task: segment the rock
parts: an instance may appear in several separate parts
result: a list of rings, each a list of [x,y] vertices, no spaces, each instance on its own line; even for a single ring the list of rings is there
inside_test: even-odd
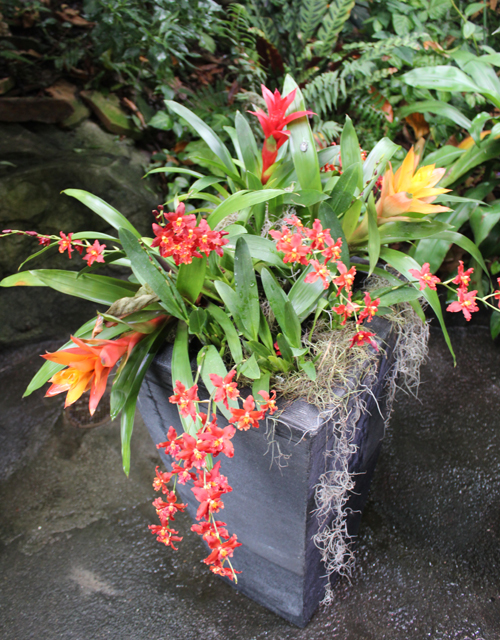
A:
[[[151,228],[151,211],[163,199],[154,193],[151,184],[142,179],[149,160],[148,154],[136,149],[131,140],[117,141],[116,137],[105,132],[95,123],[87,120],[71,131],[64,131],[53,125],[32,124],[29,128],[21,125],[0,125],[0,156],[5,163],[0,165],[0,229],[35,230],[44,233],[58,235],[61,230],[65,232],[89,230],[116,233],[104,221],[75,199],[61,194],[62,190],[69,188],[83,189],[100,197],[119,210],[145,235]],[[23,344],[31,341],[55,338],[66,339],[66,335],[77,328],[95,313],[96,305],[43,288],[0,288],[0,346]],[[14,273],[27,257],[39,249],[37,240],[16,235],[0,239],[0,279]],[[78,254],[70,260],[53,249],[27,264],[24,269],[48,268],[79,269],[85,265]]]
[[[66,101],[68,103],[72,106],[73,112],[69,117],[61,123],[62,126],[71,129],[90,116],[90,110],[77,98],[76,93],[77,89],[76,86],[71,84],[66,81],[61,79],[53,85],[45,90],[51,97]]]
[[[12,98],[0,98],[0,122],[28,122],[30,121],[48,123],[56,123],[66,121],[73,113],[73,106],[64,100],[46,97],[16,97]]]
[[[124,135],[136,138],[140,136],[140,131],[136,128],[131,119],[122,109],[118,97],[112,93],[107,97],[97,91],[82,91],[81,96],[87,103],[106,129],[110,132],[120,135]]]

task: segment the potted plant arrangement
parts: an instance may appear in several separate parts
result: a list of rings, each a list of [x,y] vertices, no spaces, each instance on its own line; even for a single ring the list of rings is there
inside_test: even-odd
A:
[[[75,250],[86,263],[81,271],[29,270],[4,279],[1,286],[46,286],[108,307],[84,324],[59,351],[43,355],[46,361],[28,387],[26,395],[50,381],[46,396],[65,393],[67,406],[89,391],[89,411],[94,413],[112,373],[111,416],[120,415],[124,472],[130,468],[130,442],[137,403],[166,464],[166,470],[157,469],[153,485],[160,495],[153,502],[160,522],[149,527],[160,542],[175,549],[181,539],[174,525],[175,514],[188,509],[195,521],[192,528],[206,542],[208,568],[295,624],[305,625],[321,599],[331,597],[328,577],[350,569],[350,539],[356,532],[392,401],[385,382],[397,374],[397,360],[403,358],[407,323],[412,322],[412,335],[425,342],[425,320],[421,303],[432,305],[452,353],[435,285],[442,284],[457,298],[447,308],[468,318],[477,308],[477,291],[469,291],[470,268],[443,283],[408,254],[389,245],[434,237],[459,244],[482,265],[481,254],[472,242],[433,217],[449,208],[434,201],[448,191],[437,186],[445,171],[432,165],[419,167],[419,154],[411,148],[395,172],[390,163],[401,149],[385,137],[367,155],[361,150],[352,122],[347,118],[339,145],[318,150],[300,90],[289,76],[281,93],[262,88],[267,111],[250,112],[261,124],[265,139],[260,150],[248,118],[237,112],[234,128],[228,128],[234,154],[203,121],[179,103],[167,103],[207,144],[192,160],[211,171],[209,176],[186,168],[166,167],[154,171],[182,172],[195,178],[188,192],[154,211],[152,237],[142,237],[125,217],[101,199],[72,188],[64,192],[84,203],[118,232],[116,236],[99,233],[65,233],[52,237],[33,231],[4,230],[3,235],[16,233],[36,237],[42,247],[32,258],[55,247],[71,256]],[[130,269],[128,280],[94,273],[100,265]],[[497,289],[480,300],[494,308],[500,294]]]

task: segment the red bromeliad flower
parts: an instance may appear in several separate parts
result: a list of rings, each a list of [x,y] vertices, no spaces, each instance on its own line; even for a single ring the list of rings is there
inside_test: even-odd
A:
[[[274,94],[262,84],[262,93],[268,109],[268,115],[261,108],[254,112],[249,112],[258,118],[263,130],[265,139],[262,151],[262,157],[263,163],[261,181],[265,185],[271,174],[270,169],[275,162],[279,148],[284,144],[290,135],[290,131],[283,131],[284,127],[294,120],[306,116],[315,114],[310,111],[301,111],[295,112],[286,116],[286,112],[295,99],[296,89],[282,97],[279,91],[275,90]]]
[[[369,292],[365,292],[364,299],[364,303],[365,305],[360,314],[358,318],[358,324],[365,320],[370,323],[372,318],[377,312],[380,301],[380,298],[375,299],[377,300],[372,301]]]
[[[333,279],[333,282],[337,285],[338,289],[337,296],[338,296],[343,288],[345,288],[346,292],[350,291],[354,281],[356,273],[356,270],[354,266],[348,270],[344,263],[338,260],[337,265],[338,270],[341,275]]]
[[[245,400],[243,404],[243,409],[231,409],[232,416],[229,421],[231,423],[237,423],[236,427],[241,430],[247,430],[252,426],[258,429],[259,425],[259,420],[263,419],[264,415],[264,411],[256,411],[254,399],[252,395],[249,395]]]
[[[439,278],[435,276],[430,273],[430,263],[424,263],[420,271],[416,269],[409,269],[409,271],[413,276],[417,278],[420,284],[420,291],[424,290],[428,286],[431,290],[436,290],[436,284],[441,282]]]
[[[314,271],[308,274],[304,280],[305,283],[313,283],[319,278],[322,280],[324,289],[328,289],[329,285],[330,271],[326,264],[321,264],[318,260],[310,260],[309,264],[313,267]]]
[[[196,417],[196,409],[195,402],[199,401],[197,394],[198,387],[195,383],[188,391],[186,388],[178,379],[174,388],[174,394],[168,398],[170,402],[179,405],[179,409],[183,417],[191,416],[195,421]]]
[[[105,263],[104,254],[105,244],[100,244],[96,239],[94,244],[87,248],[87,253],[82,259],[86,261],[89,267],[95,262],[100,263]]]
[[[78,347],[41,355],[52,362],[68,367],[58,372],[49,381],[53,383],[46,393],[46,397],[51,397],[60,393],[67,392],[65,407],[71,405],[86,391],[90,389],[89,411],[93,415],[101,398],[105,391],[108,377],[112,369],[121,358],[129,355],[135,345],[143,338],[144,334],[135,332],[116,340],[84,340],[71,336],[71,339]]]
[[[264,412],[269,410],[272,416],[278,408],[276,402],[276,391],[272,391],[272,395],[270,397],[269,393],[264,390],[262,390],[257,393],[264,399],[264,403],[260,405],[260,410]]]
[[[157,535],[156,540],[168,546],[172,547],[172,549],[177,550],[177,548],[172,543],[172,541],[182,541],[183,538],[172,534],[176,534],[179,532],[172,529],[166,525],[150,525],[148,527],[153,535]]]
[[[378,346],[374,339],[375,334],[368,331],[358,331],[351,340],[350,348],[356,345],[361,346],[364,344],[369,344],[373,347],[378,351]]]
[[[216,374],[210,374],[209,376],[212,383],[217,390],[214,398],[215,402],[223,402],[227,410],[229,408],[228,404],[228,400],[234,400],[239,396],[239,392],[237,388],[237,383],[231,381],[236,373],[236,369],[232,369],[224,378]]]
[[[459,288],[467,290],[471,280],[470,276],[473,274],[474,270],[473,268],[469,268],[468,270],[464,271],[463,266],[463,261],[459,261],[458,273],[456,277],[452,281],[453,283],[458,285]]]
[[[470,321],[472,313],[480,310],[475,301],[477,290],[469,292],[463,289],[459,288],[457,292],[458,294],[458,300],[453,302],[447,307],[447,311],[454,312],[458,312],[462,311],[467,321]]]
[[[351,301],[352,296],[352,292],[349,292],[347,302],[343,304],[338,305],[332,308],[334,312],[343,317],[343,321],[341,322],[341,326],[344,326],[346,323],[348,318],[359,310],[360,305],[356,303]]]

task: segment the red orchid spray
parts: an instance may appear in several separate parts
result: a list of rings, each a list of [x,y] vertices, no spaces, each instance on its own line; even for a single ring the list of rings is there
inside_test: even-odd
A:
[[[315,115],[312,111],[298,111],[285,116],[286,112],[295,99],[296,89],[282,97],[279,91],[275,90],[274,94],[265,86],[261,84],[262,94],[267,106],[268,115],[261,108],[254,112],[249,112],[258,118],[264,133],[265,139],[262,151],[262,159],[263,163],[261,179],[262,183],[266,184],[272,172],[270,169],[275,163],[278,151],[286,141],[290,135],[290,131],[283,131],[283,128],[293,121],[304,116]]]

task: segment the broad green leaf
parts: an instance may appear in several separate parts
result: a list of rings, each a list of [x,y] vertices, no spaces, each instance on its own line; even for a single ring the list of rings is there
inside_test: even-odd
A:
[[[342,167],[347,168],[354,164],[358,165],[360,169],[358,176],[358,181],[357,185],[360,190],[363,188],[363,182],[362,163],[359,142],[351,119],[346,115],[345,123],[342,131],[340,145],[341,149]]]
[[[255,260],[278,267],[283,268],[287,267],[284,262],[273,241],[263,237],[245,234],[245,241],[249,249],[251,257]],[[229,241],[225,248],[235,248],[238,237],[243,234],[238,234],[238,236],[230,236]]]
[[[238,374],[254,380],[260,378],[261,373],[254,354],[252,354],[250,358],[244,362],[239,365],[238,370]]]
[[[264,358],[268,358],[268,356],[273,354],[274,350],[269,349],[261,343],[256,341],[247,341],[246,344],[247,351],[248,351]]]
[[[302,189],[289,193],[284,198],[283,203],[304,207],[310,207],[327,199],[328,195],[313,189]]]
[[[235,118],[235,126],[246,170],[256,175],[260,175],[261,171],[261,162],[259,157],[259,153],[253,132],[246,118],[238,111],[237,112]]]
[[[484,127],[484,125],[492,116],[488,112],[483,112],[476,115],[473,120],[469,130],[471,136],[478,145],[481,141],[481,133]]]
[[[175,387],[177,381],[180,381],[188,389],[192,387],[194,383],[189,354],[189,340],[187,323],[179,321],[177,325],[177,329],[173,347],[172,360],[172,387]],[[179,415],[185,431],[194,436],[196,435],[196,425],[190,416],[184,418],[179,411]]]
[[[182,174],[189,175],[200,179],[204,177],[203,174],[193,170],[180,167],[161,167],[150,170],[146,175],[147,176],[157,173],[163,173]]]
[[[4,287],[23,286],[49,286],[36,275],[36,271],[26,271],[24,272],[16,273],[10,276],[8,276],[0,281],[0,286]]]
[[[365,184],[372,179],[375,175],[379,175],[384,171],[387,164],[391,159],[394,154],[400,147],[400,146],[394,143],[388,138],[384,136],[375,146],[369,154],[363,164],[363,180]]]
[[[328,203],[338,217],[346,211],[350,206],[356,190],[359,186],[360,180],[362,181],[362,172],[360,163],[356,163],[346,167],[332,191]]]
[[[300,323],[291,303],[289,301],[286,294],[268,270],[264,268],[261,273],[262,282],[266,295],[276,319],[284,334],[289,341],[291,346],[297,348],[301,348]]]
[[[202,308],[199,307],[192,310],[189,316],[189,332],[196,335],[201,335],[207,320],[207,312]]]
[[[401,273],[409,280],[414,280],[413,275],[409,273],[409,269],[415,269],[420,270],[421,266],[414,259],[407,255],[395,250],[383,247],[381,251],[380,257]],[[421,292],[431,306],[438,319],[442,329],[445,340],[452,355],[454,361],[456,364],[456,359],[446,327],[443,316],[440,301],[437,292],[427,287]],[[414,286],[419,287],[417,282]]]
[[[217,350],[212,344],[201,349],[197,358],[198,365],[201,369],[200,374],[204,384],[211,396],[215,392],[215,387],[210,378],[210,374],[215,374],[224,378],[228,372],[220,355]],[[217,402],[217,407],[222,414],[229,420],[232,415],[230,409],[226,409],[225,405],[221,402]],[[228,399],[228,406],[237,409],[239,406],[237,401]]]
[[[207,258],[204,256],[200,258],[193,257],[191,264],[181,264],[177,276],[176,286],[179,293],[193,303],[196,302],[203,287],[206,270]]]
[[[333,164],[338,163],[338,159],[340,154],[340,145],[333,145],[319,151],[318,152],[318,160],[321,168],[327,164]]]
[[[130,222],[120,212],[100,198],[86,191],[75,189],[65,189],[62,193],[75,198],[84,204],[117,230],[121,228],[126,229],[139,239],[140,234]]]
[[[403,118],[413,113],[426,113],[426,112],[438,114],[447,118],[459,126],[468,130],[471,126],[471,122],[460,110],[445,102],[437,100],[424,100],[426,101],[416,102],[403,107],[398,111],[398,117]]]
[[[210,303],[207,309],[209,313],[221,327],[225,334],[232,357],[235,363],[238,364],[243,358],[240,339],[236,330],[233,324],[225,312],[219,307],[211,303]]]
[[[302,188],[322,191],[320,172],[315,140],[309,122],[308,117],[305,116],[289,123],[288,128],[291,134],[289,139],[290,145],[290,150],[298,180]],[[291,76],[287,75],[285,79],[283,90],[283,95],[287,95],[296,88],[295,99],[287,111],[287,115],[299,111],[307,110],[302,93],[297,84]]]
[[[497,201],[496,203],[492,203],[491,207],[487,208],[483,207],[477,207],[470,217],[470,224],[474,234],[474,239],[477,246],[479,246],[483,240],[485,240],[492,228],[497,224],[500,219],[500,202]]]
[[[111,242],[120,243],[119,238],[112,236],[108,234],[96,232],[90,231],[92,232],[79,232],[73,233],[72,238],[74,240],[79,240],[83,239],[92,240],[105,240]]]
[[[263,344],[272,352],[274,349],[274,345],[272,336],[267,319],[266,318],[261,309],[259,328],[259,336]]]
[[[429,89],[434,89],[439,91],[462,92],[476,92],[481,93],[481,89],[471,77],[459,69],[452,66],[439,65],[432,67],[423,67],[414,69],[401,77],[401,80],[413,87]]]
[[[252,192],[245,190],[239,191],[233,194],[220,204],[216,208],[207,219],[208,223],[213,230],[226,216],[257,204],[271,200],[286,193],[286,191],[281,189],[266,189]]]
[[[446,167],[463,155],[467,151],[451,145],[445,145],[436,151],[432,152],[421,161],[422,165],[434,164],[438,167]]]
[[[486,273],[488,272],[481,253],[475,244],[469,238],[453,231],[447,230],[438,233],[435,235],[436,239],[449,241],[459,246],[472,255]]]
[[[184,305],[176,296],[173,290],[175,287],[167,280],[168,275],[164,272],[159,267],[141,246],[136,238],[127,229],[121,229],[119,232],[123,247],[131,261],[134,274],[142,285],[148,285],[161,300],[162,305],[169,314],[181,319],[187,319],[187,313]]]
[[[247,333],[246,328],[241,318],[238,303],[238,297],[236,293],[226,282],[216,281],[214,283],[217,291],[223,301],[225,306],[233,317],[239,331],[245,335],[248,339],[252,339],[254,337]]]
[[[292,361],[294,357],[290,346],[287,340],[283,334],[279,333],[277,336],[277,341],[278,345],[281,355],[285,360]]]
[[[173,101],[167,100],[166,104],[168,108],[181,117],[195,130],[206,143],[212,151],[222,162],[225,167],[232,173],[237,173],[236,167],[227,148],[214,131],[197,116],[191,111],[182,105]]]
[[[497,338],[500,333],[500,312],[496,311],[493,311],[491,316],[490,323],[490,328],[492,339],[493,339]]]
[[[358,225],[360,215],[362,206],[362,200],[356,200],[347,211],[344,216],[342,222],[342,229],[348,243],[350,241],[351,237]]]
[[[312,361],[302,360],[299,362],[299,366],[313,382],[316,380],[317,374],[315,367]]]
[[[431,237],[435,234],[448,229],[449,225],[444,222],[440,222],[436,220],[425,220],[421,222],[409,222],[399,221],[387,223],[379,227],[380,238],[380,242],[384,244],[396,242],[402,242]]]
[[[133,297],[138,290],[138,286],[132,283],[107,276],[88,274],[81,275],[77,272],[52,269],[29,271],[36,278],[46,285],[60,292],[101,304],[109,306],[118,299],[125,297]],[[23,274],[15,274],[21,280]]]
[[[393,290],[380,295],[380,306],[391,307],[392,305],[417,299],[423,296],[421,292],[413,287],[406,287]],[[377,297],[374,291],[372,295],[373,298]]]
[[[324,291],[323,284],[319,277],[314,283],[308,283],[304,282],[307,275],[313,272],[313,268],[309,266],[301,275],[294,284],[288,295],[288,299],[292,304],[300,322],[303,322],[305,318],[309,315],[314,308],[318,299],[320,298]]]
[[[381,242],[379,230],[377,223],[377,215],[373,193],[370,193],[367,204],[368,228],[368,249],[370,268],[369,276],[372,273],[377,264],[380,253],[380,244]]]
[[[260,313],[259,294],[252,260],[248,246],[244,237],[240,236],[236,243],[234,262],[234,269],[235,287],[237,299],[238,312],[247,333],[253,340],[257,341],[260,317]]]
[[[217,184],[224,181],[224,178],[212,176],[204,176],[193,183],[189,189],[190,193],[193,192],[199,192],[210,186]]]
[[[252,385],[252,393],[255,400],[263,403],[264,401],[262,397],[258,392],[263,391],[269,393],[270,376],[269,372],[264,374],[261,374],[260,378],[254,381]]]
[[[341,254],[341,261],[349,268],[350,260],[348,244],[345,237],[342,226],[334,210],[330,205],[328,201],[321,204],[318,212],[320,221],[325,229],[330,229],[331,237],[335,242],[339,237],[342,241]]]
[[[475,167],[486,162],[488,160],[500,156],[500,143],[490,137],[482,142],[480,146],[475,145],[459,158],[455,164],[453,164],[439,184],[439,187],[446,187],[452,184],[463,175]]]

